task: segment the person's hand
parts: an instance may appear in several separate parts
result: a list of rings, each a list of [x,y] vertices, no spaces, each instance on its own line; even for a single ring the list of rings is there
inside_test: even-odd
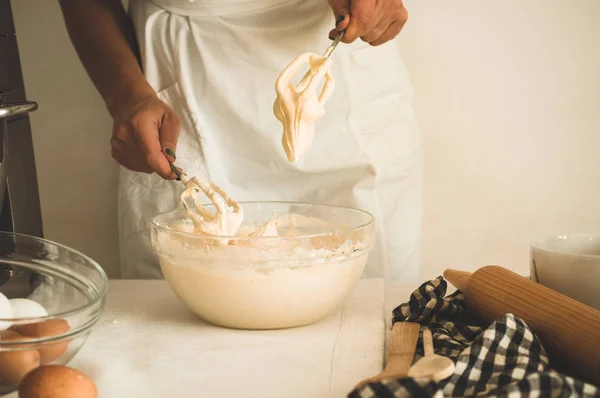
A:
[[[328,0],[336,19],[336,28],[329,33],[330,38],[335,38],[340,31],[346,30],[342,43],[353,43],[358,37],[375,47],[395,38],[399,34],[407,20],[408,14],[405,8],[402,0]]]
[[[113,134],[111,139],[112,157],[123,166],[129,170],[146,173],[156,173],[166,179],[176,179],[170,168],[169,160],[174,161],[165,155],[165,149],[169,148],[175,151],[180,132],[181,124],[180,119],[172,109],[154,95],[142,100],[129,109],[119,112],[120,116],[116,116],[113,127]]]

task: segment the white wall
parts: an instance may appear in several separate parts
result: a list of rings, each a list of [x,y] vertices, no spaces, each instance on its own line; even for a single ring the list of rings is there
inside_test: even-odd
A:
[[[100,97],[80,64],[67,35],[57,1],[39,0],[12,0],[13,9],[28,99],[39,102],[39,109],[31,115],[31,119],[45,234],[47,238],[80,250],[93,258],[105,267],[110,276],[118,275],[117,221],[116,204],[117,167],[110,155],[111,120]]]
[[[489,263],[501,264],[523,273],[528,269],[528,243],[553,232],[600,231],[600,50],[600,2],[593,0],[515,0],[493,1],[461,0],[452,2],[406,0],[411,18],[400,40],[416,89],[415,106],[421,122],[425,155],[425,201],[422,278],[437,276],[446,267],[473,269]],[[117,275],[116,218],[116,168],[108,153],[111,123],[101,101],[78,62],[62,23],[57,2],[42,0],[12,0],[15,15],[28,96],[41,104],[32,120],[46,237],[82,250],[98,260],[113,275]],[[81,191],[74,191],[75,184],[81,184]]]
[[[521,272],[528,272],[529,243],[548,234],[575,231],[600,231],[600,2],[593,0],[574,0],[567,2],[555,0],[433,1],[411,0],[406,2],[410,15],[401,43],[416,89],[415,105],[422,128],[425,156],[425,207],[422,252],[422,278],[433,277],[448,267],[471,269],[490,263],[500,264]]]

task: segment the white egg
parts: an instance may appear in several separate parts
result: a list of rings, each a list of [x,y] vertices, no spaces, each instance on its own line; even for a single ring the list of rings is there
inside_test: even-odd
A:
[[[4,294],[0,293],[0,319],[12,319],[12,307],[10,302]],[[11,322],[0,322],[0,331],[6,330],[11,326]]]
[[[27,299],[11,299],[10,302],[12,309],[12,319],[23,318],[30,318],[43,317],[48,315],[48,314],[44,307],[38,303],[34,301]]]

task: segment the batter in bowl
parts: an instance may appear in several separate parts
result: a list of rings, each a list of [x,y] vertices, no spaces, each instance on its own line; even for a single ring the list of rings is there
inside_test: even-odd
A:
[[[283,214],[272,221],[280,226],[280,236],[264,237],[241,236],[226,245],[212,244],[210,240],[196,234],[189,236],[165,231],[157,233],[153,244],[158,255],[162,271],[171,288],[182,302],[195,313],[208,322],[227,327],[241,329],[270,329],[294,327],[313,323],[323,318],[340,306],[362,274],[371,245],[368,240],[352,239],[343,227],[328,228],[329,233],[306,237],[306,229],[316,225],[322,228],[328,224],[316,218],[297,215]],[[240,232],[254,228],[250,223],[241,227]],[[182,225],[188,225],[187,231],[191,230],[188,221],[182,220]],[[177,230],[185,231],[184,226]]]

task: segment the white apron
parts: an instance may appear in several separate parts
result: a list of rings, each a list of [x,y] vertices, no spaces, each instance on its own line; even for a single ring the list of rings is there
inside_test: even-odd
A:
[[[317,122],[314,145],[306,155],[295,164],[287,160],[281,144],[282,127],[273,114],[274,84],[279,72],[297,56],[304,52],[322,53],[330,43],[328,33],[335,23],[327,0],[131,0],[130,9],[140,47],[145,75],[161,99],[173,108],[183,121],[176,161],[190,174],[213,181],[237,201],[301,201],[350,206],[371,212],[377,219],[376,246],[370,254],[364,277],[385,277],[389,281],[417,282],[421,208],[421,150],[418,129],[411,103],[413,91],[408,74],[395,41],[374,48],[359,40],[351,45],[340,44],[332,56],[335,90],[326,105],[326,116]],[[179,196],[183,188],[180,182],[162,180],[159,176],[132,172],[121,168],[119,194],[119,229],[122,278],[163,278],[150,241],[150,224],[154,215],[180,207]]]

